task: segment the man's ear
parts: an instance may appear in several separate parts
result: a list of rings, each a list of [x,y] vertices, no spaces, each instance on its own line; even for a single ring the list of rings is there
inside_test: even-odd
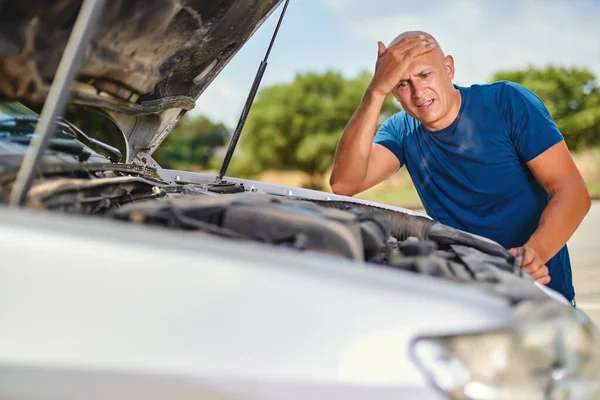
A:
[[[445,63],[446,71],[448,76],[451,81],[454,79],[455,71],[454,61],[453,56],[449,55],[445,57]]]
[[[380,41],[378,43],[378,59],[382,57],[382,56],[386,51],[387,50],[385,45]]]

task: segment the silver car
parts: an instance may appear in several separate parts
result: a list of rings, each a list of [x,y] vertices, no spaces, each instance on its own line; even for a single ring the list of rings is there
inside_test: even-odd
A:
[[[65,1],[0,0],[0,398],[13,399],[376,399],[600,399],[600,337],[590,320],[557,293],[535,282],[522,271],[522,261],[494,242],[443,225],[413,211],[332,194],[216,175],[162,169],[151,156],[205,89],[282,0],[105,1]],[[100,110],[119,127],[127,143],[126,155],[90,136],[68,120],[50,118],[68,100]],[[41,117],[18,101],[46,102]]]

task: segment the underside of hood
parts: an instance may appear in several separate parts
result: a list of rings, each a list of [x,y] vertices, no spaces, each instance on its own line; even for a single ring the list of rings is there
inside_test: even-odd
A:
[[[89,47],[73,90],[72,101],[101,108],[109,112],[123,131],[128,141],[130,162],[141,151],[151,154],[186,110],[192,109],[197,98],[282,0],[108,0]],[[59,63],[82,2],[78,0],[47,1],[39,0],[0,0],[0,98],[4,98],[40,102],[45,98]]]

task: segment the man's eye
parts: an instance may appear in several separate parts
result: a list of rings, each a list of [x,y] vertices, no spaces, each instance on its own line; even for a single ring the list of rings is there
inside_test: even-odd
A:
[[[421,74],[422,78],[426,78],[425,79],[429,77],[430,75],[430,73],[425,73]]]
[[[407,87],[408,86],[408,82],[404,81],[400,82],[398,85],[398,87],[403,88]]]

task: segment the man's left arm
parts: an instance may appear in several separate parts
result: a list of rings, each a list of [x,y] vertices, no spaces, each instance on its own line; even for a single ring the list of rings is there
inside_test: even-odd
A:
[[[582,177],[576,166],[564,141],[560,141],[533,159],[527,162],[527,166],[537,180],[549,194],[551,198],[543,212],[537,229],[525,245],[526,249],[524,267],[528,269],[530,275],[541,283],[546,284],[551,281],[545,264],[564,246],[575,231],[591,207],[590,197]],[[516,254],[516,249],[511,249],[511,253]]]

